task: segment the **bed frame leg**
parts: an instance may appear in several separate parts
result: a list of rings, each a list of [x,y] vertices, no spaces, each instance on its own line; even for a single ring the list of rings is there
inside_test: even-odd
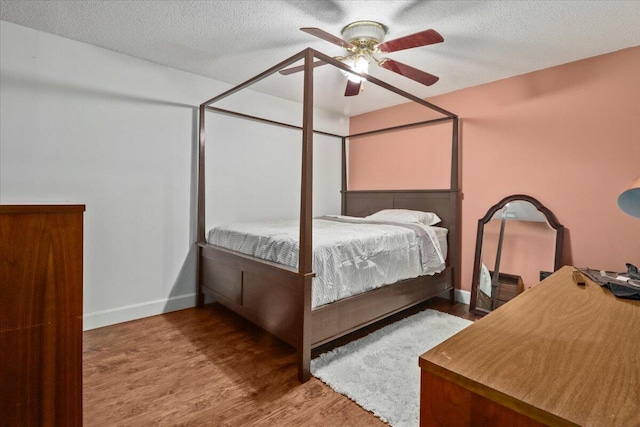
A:
[[[199,289],[197,293],[196,307],[198,308],[202,308],[204,305],[204,293],[202,293]]]
[[[450,301],[452,304],[456,302],[455,295],[455,288],[451,288],[450,291]]]
[[[298,379],[300,383],[304,383],[310,380],[311,375],[310,372],[310,351],[306,352],[301,349],[298,352]]]
[[[202,283],[202,247],[197,247],[198,256],[197,267],[196,288],[197,286],[196,295],[197,293],[196,302],[196,307],[201,308],[204,306],[205,296],[201,289]]]
[[[311,290],[313,273],[301,276],[300,284],[302,291],[302,311],[301,309],[302,320],[301,335],[297,351],[298,367],[298,378],[301,383],[308,382],[311,376],[310,370],[311,354]]]

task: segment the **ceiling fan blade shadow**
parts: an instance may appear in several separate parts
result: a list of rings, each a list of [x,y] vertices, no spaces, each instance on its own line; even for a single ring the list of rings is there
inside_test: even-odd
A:
[[[347,83],[345,92],[345,96],[354,96],[359,94],[361,90],[362,81],[358,82],[354,82],[348,79],[347,78]]]
[[[304,28],[300,28],[300,30],[309,34],[347,49],[356,47],[354,45],[345,41],[340,38],[333,35],[318,28],[312,27],[306,27]]]
[[[435,83],[439,80],[439,77],[430,74],[407,65],[390,59],[387,59],[379,65],[386,69],[411,79],[427,86],[433,85]]]
[[[330,24],[342,21],[345,16],[345,11],[338,0],[316,0],[314,1],[300,1],[286,2],[288,6],[294,7],[305,14],[305,16],[312,16],[319,21]]]
[[[280,74],[284,75],[288,75],[299,72],[304,70],[304,64],[302,65],[284,69],[279,71]],[[314,61],[313,66],[313,68],[328,64],[326,62],[319,60],[318,61]]]
[[[487,7],[484,2],[470,1],[447,2],[431,0],[411,0],[403,3],[399,9],[392,15],[391,22],[404,22],[417,16],[429,16],[431,22],[438,22],[446,20],[456,20],[462,17],[474,16],[475,9]]]
[[[444,40],[442,36],[436,31],[432,29],[429,29],[424,31],[403,37],[385,42],[378,45],[378,49],[383,52],[389,53],[401,50],[423,46],[443,42]]]

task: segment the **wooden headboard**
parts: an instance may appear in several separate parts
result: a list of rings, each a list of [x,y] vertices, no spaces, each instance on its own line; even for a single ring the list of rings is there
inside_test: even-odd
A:
[[[386,190],[346,191],[343,201],[342,214],[352,216],[363,217],[384,209],[407,209],[432,212],[436,213],[442,220],[440,226],[450,228],[456,225],[457,215],[455,202],[457,191],[453,191],[448,190]]]

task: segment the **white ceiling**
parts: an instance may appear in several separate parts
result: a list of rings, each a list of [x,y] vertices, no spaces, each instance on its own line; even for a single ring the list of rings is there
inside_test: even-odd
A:
[[[299,27],[317,27],[337,36],[347,23],[365,19],[381,22],[389,28],[387,41],[432,27],[444,37],[444,43],[391,53],[389,57],[441,77],[435,85],[427,87],[376,66],[369,71],[372,75],[420,97],[425,98],[629,47],[640,45],[640,1],[337,1],[287,1],[279,0],[257,1],[70,1],[16,1],[0,0],[0,19],[233,84],[239,84],[309,46],[333,57],[344,53],[340,47],[299,31]],[[402,101],[371,89],[370,84],[360,96],[343,98],[345,78],[333,67],[321,67],[316,74],[318,105],[325,109],[352,115],[394,104]],[[299,75],[270,77],[259,84],[255,89],[296,101],[301,91]],[[217,94],[203,94],[203,101]]]

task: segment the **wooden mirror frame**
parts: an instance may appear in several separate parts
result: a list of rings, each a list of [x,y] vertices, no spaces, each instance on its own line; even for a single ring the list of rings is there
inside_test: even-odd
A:
[[[556,238],[554,262],[554,271],[557,271],[562,265],[562,259],[564,235],[564,226],[559,222],[554,214],[538,200],[530,196],[522,194],[516,194],[504,198],[490,208],[483,218],[478,220],[476,243],[472,281],[470,307],[470,311],[481,316],[489,313],[491,311],[481,310],[476,307],[477,301],[477,289],[479,285],[480,267],[484,229],[484,225],[488,223],[498,210],[502,209],[509,203],[515,201],[525,201],[531,203],[536,209],[544,214],[548,223],[556,232]]]

